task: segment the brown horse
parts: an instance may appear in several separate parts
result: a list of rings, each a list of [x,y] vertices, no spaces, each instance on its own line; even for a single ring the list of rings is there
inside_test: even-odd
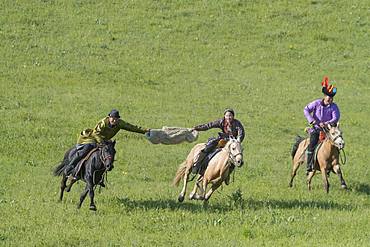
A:
[[[203,200],[207,201],[215,190],[224,182],[228,185],[230,175],[235,166],[240,167],[243,165],[243,150],[240,142],[235,139],[230,139],[218,154],[216,154],[210,161],[203,175],[199,174],[195,184],[194,188],[189,197],[191,199]],[[178,198],[179,202],[183,201],[186,193],[186,189],[190,172],[191,172],[193,165],[198,156],[200,151],[205,147],[205,143],[201,143],[194,146],[183,163],[179,167],[172,183],[177,186],[182,178],[184,182],[183,188]],[[213,183],[211,188],[206,194],[207,187],[209,183]],[[200,194],[196,193],[199,187]]]
[[[344,147],[344,141],[341,130],[339,128],[339,122],[338,125],[334,127],[327,125],[323,130],[325,134],[326,138],[323,142],[319,148],[317,152],[317,158],[315,162],[313,171],[309,173],[307,177],[307,181],[308,189],[311,190],[311,181],[316,171],[321,171],[322,178],[324,186],[324,190],[328,193],[329,189],[328,175],[330,171],[332,171],[337,174],[340,180],[342,188],[346,189],[347,186],[343,178],[339,163],[339,153]],[[293,185],[293,180],[300,165],[306,162],[306,150],[309,144],[309,138],[304,139],[304,138],[299,137],[296,142],[293,146],[292,155],[292,159],[293,167],[291,175],[291,179],[289,185],[291,188]]]

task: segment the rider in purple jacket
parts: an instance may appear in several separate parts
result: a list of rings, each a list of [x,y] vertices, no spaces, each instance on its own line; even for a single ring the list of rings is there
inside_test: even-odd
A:
[[[310,142],[307,149],[307,173],[312,171],[314,163],[313,159],[315,146],[317,145],[319,138],[320,131],[324,126],[328,124],[335,125],[339,121],[340,115],[339,109],[337,105],[333,102],[333,98],[338,90],[333,85],[329,85],[329,81],[328,77],[324,77],[322,84],[322,91],[325,96],[323,99],[318,99],[308,104],[304,109],[304,114],[307,120],[312,127],[308,130],[310,137]]]

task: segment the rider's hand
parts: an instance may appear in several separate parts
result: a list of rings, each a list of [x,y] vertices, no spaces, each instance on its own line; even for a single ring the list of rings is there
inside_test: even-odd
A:
[[[319,122],[319,126],[322,128],[326,127],[325,126],[325,124],[321,122],[320,124]]]

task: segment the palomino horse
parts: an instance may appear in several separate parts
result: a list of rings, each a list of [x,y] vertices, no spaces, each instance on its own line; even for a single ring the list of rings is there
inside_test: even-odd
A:
[[[229,140],[219,153],[216,154],[210,161],[203,175],[200,174],[195,184],[194,188],[189,197],[191,199],[203,200],[207,201],[215,190],[224,182],[227,184],[229,183],[229,176],[235,166],[240,167],[243,165],[243,150],[240,142],[234,138]],[[183,163],[179,167],[172,183],[177,186],[182,178],[184,182],[183,188],[178,198],[179,203],[183,201],[186,193],[186,189],[189,175],[192,169],[194,163],[197,158],[200,151],[205,147],[205,143],[201,143],[194,146]],[[206,194],[207,184],[212,183],[211,189]],[[198,187],[200,191],[200,194],[196,194]]]
[[[90,210],[97,210],[94,201],[94,186],[103,180],[104,173],[113,169],[114,156],[116,152],[114,148],[115,144],[115,141],[107,141],[106,143],[100,144],[87,155],[88,157],[79,162],[79,163],[83,162],[80,172],[80,177],[86,184],[85,190],[82,192],[78,206],[80,208],[88,192],[90,197]],[[54,176],[62,176],[60,196],[60,202],[63,198],[64,189],[69,192],[74,182],[72,182],[67,186],[66,184],[69,174],[66,174],[68,169],[67,166],[70,161],[71,157],[70,153],[74,149],[72,148],[65,153],[64,159],[61,164],[56,167],[53,172]]]
[[[313,171],[309,173],[307,177],[307,181],[308,189],[311,190],[311,181],[316,171],[321,171],[324,189],[328,194],[329,190],[328,173],[332,171],[337,174],[340,180],[342,188],[346,189],[347,186],[343,178],[341,170],[339,164],[339,153],[344,147],[344,141],[341,130],[339,128],[339,122],[338,125],[334,127],[328,124],[323,130],[325,132],[326,138],[317,152],[317,159],[314,165]],[[293,146],[292,155],[293,170],[292,168],[291,179],[289,185],[291,188],[293,185],[293,180],[296,175],[297,170],[301,164],[305,163],[306,159],[306,150],[308,146],[309,142],[309,138],[304,139],[299,136],[296,142]]]

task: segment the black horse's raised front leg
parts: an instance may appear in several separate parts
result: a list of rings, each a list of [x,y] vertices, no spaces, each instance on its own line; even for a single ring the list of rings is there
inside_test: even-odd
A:
[[[94,211],[98,210],[97,209],[94,202],[94,186],[92,181],[88,181],[90,182],[87,182],[87,186],[89,189],[90,202],[90,206],[89,209]]]
[[[86,196],[89,191],[89,189],[88,184],[87,184],[84,190],[81,194],[80,199],[80,201],[77,207],[79,209],[80,209],[83,202]]]

